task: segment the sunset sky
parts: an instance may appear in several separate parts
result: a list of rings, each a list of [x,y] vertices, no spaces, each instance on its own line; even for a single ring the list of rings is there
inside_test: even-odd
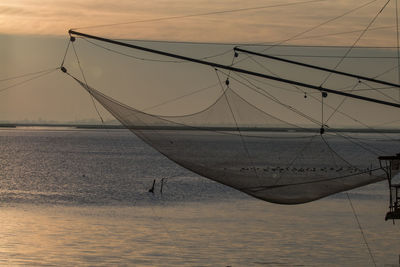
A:
[[[3,89],[16,84],[18,80],[2,81],[13,76],[59,67],[68,41],[67,30],[73,28],[85,32],[116,38],[206,42],[259,43],[270,43],[290,39],[285,44],[351,45],[377,14],[387,1],[350,1],[346,0],[324,1],[303,1],[251,0],[247,1],[231,0],[219,0],[215,1],[203,0],[161,0],[141,1],[121,0],[117,2],[102,0],[3,0],[0,4],[0,81],[0,121],[76,121],[96,118],[96,114],[86,93],[60,71],[56,71],[41,78],[7,89]],[[371,25],[369,30],[357,44],[367,46],[396,46],[396,31],[395,1],[390,1],[387,6]],[[333,22],[321,25],[329,20]]]

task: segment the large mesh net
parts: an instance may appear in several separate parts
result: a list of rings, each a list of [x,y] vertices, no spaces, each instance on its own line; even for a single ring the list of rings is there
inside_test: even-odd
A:
[[[398,40],[387,33],[393,26],[388,18],[394,7],[373,1],[362,4],[351,3],[349,8],[331,16],[328,11],[338,8],[334,2],[326,2],[318,12],[327,16],[323,22],[304,24],[301,19],[294,27],[281,27],[281,21],[296,19],[287,5],[278,12],[264,8],[246,9],[247,18],[237,22],[236,12],[228,11],[225,18],[215,17],[221,12],[211,13],[204,17],[197,15],[167,18],[136,24],[135,31],[137,38],[147,38],[157,29],[157,36],[167,40],[216,40],[218,43],[205,43],[170,41],[131,40],[132,23],[121,24],[119,30],[106,26],[84,28],[94,34],[115,39],[111,43],[75,34],[76,40],[67,54],[65,65],[70,75],[115,118],[145,142],[176,163],[196,173],[266,201],[287,204],[302,203],[388,178],[379,163],[378,156],[394,156],[400,152],[399,127],[399,108],[378,104],[318,90],[323,87],[347,94],[353,94],[367,98],[400,104],[399,87],[280,61],[243,52],[247,50],[330,69],[396,83],[399,79]],[[246,29],[259,29],[237,35],[232,27],[236,22]],[[240,37],[242,41],[255,40],[258,44],[234,44],[228,43]],[[354,28],[354,20],[348,16],[364,14],[359,20],[360,28]],[[264,25],[260,22],[277,17],[277,22]],[[253,75],[248,72],[260,73],[274,79]],[[268,43],[273,35],[281,41]],[[243,72],[233,71],[230,67],[247,70]],[[242,51],[237,55],[234,48],[238,46]],[[182,56],[172,59],[167,53]],[[199,60],[212,63],[208,65],[199,64]],[[174,28],[179,36],[170,35]],[[308,18],[308,4],[304,14]],[[195,64],[184,57],[195,59]],[[165,53],[152,53],[152,49]],[[115,45],[122,41],[126,46]],[[106,115],[99,107],[99,114]],[[298,83],[282,82],[282,79]],[[202,28],[211,24],[207,31]],[[141,50],[131,46],[146,48]]]
[[[259,109],[244,99],[229,86],[222,87],[221,94],[215,102],[200,112],[182,116],[164,116],[148,114],[123,104],[89,86],[81,81],[77,80],[91,95],[125,126],[144,141],[173,161],[186,168],[205,177],[237,189],[255,197],[272,202],[286,204],[294,204],[308,202],[335,193],[382,180],[387,177],[379,166],[377,157],[378,153],[398,153],[398,140],[395,146],[386,139],[377,138],[375,134],[328,130],[323,135],[317,127],[299,127],[279,119]]]

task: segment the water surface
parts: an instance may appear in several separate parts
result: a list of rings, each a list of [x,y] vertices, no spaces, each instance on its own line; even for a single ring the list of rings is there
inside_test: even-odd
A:
[[[200,177],[175,165],[144,144],[130,133],[124,130],[18,129],[2,129],[0,135],[0,265],[35,265],[158,266],[373,266],[346,195],[340,194],[307,204],[288,206],[267,203],[247,196],[234,190]],[[386,184],[380,183],[351,191],[350,195],[370,247],[378,266],[397,264],[400,252],[399,225],[383,221],[387,207]],[[154,195],[147,192],[155,178],[157,182]],[[167,178],[162,194],[159,191],[161,178]]]

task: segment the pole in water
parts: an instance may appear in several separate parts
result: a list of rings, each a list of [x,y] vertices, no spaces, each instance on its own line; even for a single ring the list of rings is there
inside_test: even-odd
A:
[[[149,192],[154,194],[155,183],[156,181],[154,178],[152,186],[148,191]]]
[[[165,179],[167,178],[162,178],[161,181],[160,193],[162,194],[163,190],[164,179]]]

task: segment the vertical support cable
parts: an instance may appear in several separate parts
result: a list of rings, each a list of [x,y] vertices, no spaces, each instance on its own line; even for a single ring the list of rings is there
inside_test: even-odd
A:
[[[324,99],[327,95],[327,93],[323,91],[321,91],[321,123],[320,134],[323,135],[325,131],[324,126],[325,125],[324,122]]]
[[[398,0],[396,0],[395,3],[396,22],[396,27],[397,37],[396,42],[397,40],[397,66],[398,80],[398,84],[400,84],[400,52],[399,29],[398,9]],[[399,90],[399,102],[400,100],[400,88]]]
[[[324,124],[324,97],[322,92],[321,94],[321,128],[323,128]]]
[[[252,157],[251,157],[249,149],[243,136],[236,118],[230,102],[229,101],[227,94],[226,96],[226,91],[231,89],[230,88],[229,83],[229,79],[226,80],[226,89],[223,88],[222,83],[222,82],[218,73],[219,70],[215,68],[215,72],[218,80],[220,84],[223,95],[226,99],[227,105],[231,114],[236,127],[237,132],[238,131],[241,142],[248,159],[251,166],[253,166],[254,172],[254,173],[260,184],[263,182],[260,178],[257,171],[255,164]],[[232,63],[233,65],[233,60]]]
[[[73,50],[76,57],[77,61],[80,71],[85,83],[86,89],[89,93],[91,100],[96,112],[100,119],[102,123],[103,125],[104,123],[104,121],[98,109],[93,96],[90,91],[90,89],[88,85],[87,81],[80,63],[80,61],[77,53],[73,42],[71,42],[72,44]]]
[[[70,38],[67,43],[67,45],[62,61],[60,67],[63,67],[65,62],[65,60],[67,56],[68,52],[71,42]]]
[[[372,261],[375,267],[377,266],[377,265],[374,258],[371,250],[368,243],[362,227],[360,223],[359,219],[357,215],[354,207],[351,200],[349,195],[347,191],[346,193],[347,197],[348,200],[354,215],[360,231],[363,238],[364,242],[366,246]]]

